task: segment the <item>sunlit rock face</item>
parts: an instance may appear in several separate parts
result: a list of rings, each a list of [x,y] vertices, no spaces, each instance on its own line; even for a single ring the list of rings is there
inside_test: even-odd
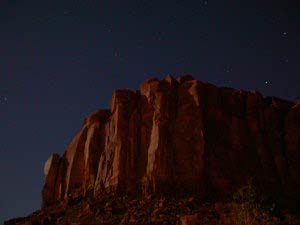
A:
[[[288,201],[299,201],[300,180],[298,176],[300,169],[300,105],[298,101],[294,103],[272,97],[265,98],[257,92],[242,91],[228,88],[219,88],[211,84],[197,80],[188,75],[175,79],[169,75],[163,80],[152,78],[144,81],[138,91],[118,90],[113,93],[110,109],[97,111],[88,116],[81,129],[62,155],[51,155],[45,165],[45,181],[43,191],[43,208],[57,203],[84,196],[96,196],[104,193],[139,196],[160,195],[185,196],[196,195],[204,198],[209,196],[222,197],[228,196],[252,179],[261,190],[276,196],[284,197]]]
[[[85,195],[93,192],[98,170],[98,167],[101,155],[104,150],[105,142],[105,123],[110,115],[110,110],[100,110],[94,113],[93,113],[84,121],[83,126],[79,133],[73,139],[62,156],[54,155],[50,156],[45,165],[45,180],[42,194],[43,198],[43,206],[46,207],[54,203],[68,199],[70,197],[76,197]]]

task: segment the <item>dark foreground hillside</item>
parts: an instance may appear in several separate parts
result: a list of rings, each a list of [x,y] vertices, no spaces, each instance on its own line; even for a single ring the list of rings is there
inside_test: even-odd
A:
[[[257,202],[251,192],[247,187],[243,191],[237,193],[238,197],[234,197],[231,201],[218,202],[208,201],[194,197],[180,199],[170,198],[136,199],[125,197],[118,197],[110,195],[96,198],[86,198],[70,201],[67,205],[63,206],[62,205],[49,208],[44,211],[38,211],[25,218],[15,219],[5,223],[5,225],[14,225],[18,224],[27,225],[49,225],[51,224],[64,225],[70,224],[75,225],[85,225],[114,224],[123,225],[127,224],[136,225],[144,224],[167,225],[259,225],[296,225],[300,224],[299,217],[284,210],[280,210],[275,203],[267,202]]]

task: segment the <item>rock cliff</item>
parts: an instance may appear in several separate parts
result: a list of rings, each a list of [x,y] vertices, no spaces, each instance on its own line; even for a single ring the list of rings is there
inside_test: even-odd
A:
[[[252,180],[260,191],[280,200],[289,207],[296,206],[300,199],[300,180],[299,176],[300,166],[300,101],[291,102],[272,97],[265,98],[257,91],[244,91],[227,88],[220,88],[208,83],[196,80],[191,76],[182,76],[176,79],[169,75],[162,80],[154,78],[144,81],[138,91],[118,90],[113,93],[110,109],[97,111],[86,117],[81,129],[62,155],[54,154],[49,157],[44,168],[45,180],[42,192],[43,210],[53,206],[67,203],[80,198],[92,197],[96,198],[102,194],[148,198],[152,196],[166,196],[182,198],[193,196],[201,198],[225,199],[233,194],[236,190]]]
[[[231,195],[237,188],[243,185],[250,179],[254,179],[259,187],[270,193],[286,197],[290,200],[299,200],[300,181],[298,177],[300,169],[300,103],[286,101],[273,97],[265,98],[257,92],[241,91],[228,88],[219,88],[211,84],[199,81],[190,76],[182,76],[176,80],[168,75],[164,80],[150,79],[142,83],[139,91],[118,90],[113,93],[110,109],[97,111],[88,116],[84,122],[82,128],[62,155],[51,155],[45,165],[45,184],[43,190],[43,207],[62,201],[82,196],[113,192],[128,195],[170,195],[179,196],[196,194],[204,197],[208,194],[219,196]]]

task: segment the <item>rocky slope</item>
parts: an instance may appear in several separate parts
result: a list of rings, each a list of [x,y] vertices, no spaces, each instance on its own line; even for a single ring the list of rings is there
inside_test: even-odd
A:
[[[45,181],[42,193],[43,200],[42,213],[53,207],[64,206],[79,199],[92,198],[101,198],[98,196],[127,196],[144,199],[160,196],[170,198],[183,199],[192,196],[202,199],[226,199],[249,181],[253,181],[259,192],[266,193],[286,206],[295,210],[300,199],[300,180],[299,176],[300,166],[300,101],[291,102],[272,97],[265,98],[257,91],[244,91],[227,88],[219,88],[211,84],[199,81],[190,76],[182,76],[176,79],[168,75],[163,80],[151,79],[144,81],[138,91],[118,90],[113,93],[110,109],[96,111],[86,118],[81,129],[62,155],[54,154],[50,156],[45,165]]]

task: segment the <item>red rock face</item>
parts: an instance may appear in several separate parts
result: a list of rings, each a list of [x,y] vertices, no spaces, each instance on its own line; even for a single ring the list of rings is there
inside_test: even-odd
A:
[[[285,121],[285,144],[284,148],[285,152],[287,168],[286,183],[285,196],[286,194],[286,200],[290,202],[291,200],[295,207],[299,207],[300,191],[299,193],[300,183],[299,175],[300,167],[300,127],[300,103],[296,102],[289,111]]]
[[[300,159],[300,105],[275,98],[264,98],[257,92],[242,91],[226,88],[218,88],[213,85],[195,80],[189,75],[176,79],[168,75],[164,80],[150,79],[142,83],[139,91],[119,90],[113,93],[110,110],[103,110],[93,113],[85,120],[82,128],[61,157],[53,154],[45,164],[45,182],[43,190],[43,206],[47,207],[51,205],[81,196],[96,196],[104,192],[132,195],[170,195],[179,196],[194,195],[205,197],[211,194],[222,197],[230,195],[238,188],[245,185],[249,179],[253,179],[259,188],[263,191],[295,201],[300,201],[299,191],[300,187],[299,171]]]
[[[42,192],[42,196],[44,203],[45,206],[48,206],[52,204],[56,203],[57,197],[59,195],[59,191],[56,187],[57,175],[58,177],[61,161],[60,156],[56,154],[52,154],[46,162],[44,168],[45,183]]]
[[[104,129],[106,120],[110,117],[110,110],[100,110],[90,115],[84,122],[82,129],[75,137],[68,147],[64,154],[60,157],[57,155],[51,155],[45,165],[45,181],[42,194],[43,196],[43,207],[46,207],[50,205],[67,199],[70,197],[77,197],[93,192],[94,188],[94,184],[96,179],[100,157],[104,149],[106,135]]]

